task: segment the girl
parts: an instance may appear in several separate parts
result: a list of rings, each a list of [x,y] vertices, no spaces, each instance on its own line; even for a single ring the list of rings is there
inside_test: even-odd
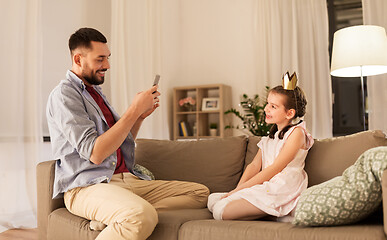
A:
[[[287,90],[282,86],[278,86],[270,90],[267,99],[267,104],[264,110],[266,115],[265,122],[273,125],[268,137],[263,137],[258,144],[259,150],[252,162],[248,165],[235,189],[227,193],[214,193],[209,196],[208,203],[208,208],[212,212],[215,219],[219,219],[227,220],[236,219],[247,220],[260,218],[269,215],[279,217],[290,215],[295,208],[301,192],[307,188],[307,174],[303,169],[306,156],[314,141],[310,134],[305,130],[305,122],[299,119],[304,116],[307,102],[304,93],[300,88],[295,86],[297,81],[294,73],[295,79],[293,90]],[[291,219],[281,219],[288,222]]]

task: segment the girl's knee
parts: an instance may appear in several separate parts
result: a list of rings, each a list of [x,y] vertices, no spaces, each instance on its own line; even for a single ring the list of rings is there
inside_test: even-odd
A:
[[[217,208],[215,204],[215,207],[213,209],[213,218],[216,220],[223,220],[223,217],[222,217],[224,209],[220,208]]]
[[[219,220],[235,220],[235,219],[230,208],[233,205],[228,203],[232,203],[230,202],[227,203],[227,204],[222,207],[221,212],[220,210],[217,214],[217,218],[219,218]]]
[[[223,220],[223,216],[224,210],[229,202],[225,199],[222,199],[213,205],[213,209],[212,210],[213,216],[215,220]]]
[[[223,193],[213,193],[208,196],[207,207],[211,213],[212,211],[213,213],[213,208],[216,203],[221,200],[221,198],[223,195]]]

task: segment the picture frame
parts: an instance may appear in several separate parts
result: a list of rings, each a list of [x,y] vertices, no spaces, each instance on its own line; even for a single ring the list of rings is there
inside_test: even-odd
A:
[[[208,111],[219,110],[219,98],[203,98],[202,103],[202,111]]]

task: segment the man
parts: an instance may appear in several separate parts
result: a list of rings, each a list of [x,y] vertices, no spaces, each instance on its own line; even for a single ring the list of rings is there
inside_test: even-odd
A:
[[[200,208],[205,207],[209,190],[202,184],[175,181],[143,180],[149,177],[134,169],[134,142],[143,120],[155,111],[159,106],[159,98],[158,85],[136,95],[131,104],[121,118],[117,114],[110,105],[98,86],[104,82],[105,72],[110,68],[109,61],[110,54],[106,38],[97,30],[90,28],[82,28],[72,34],[69,40],[69,45],[72,61],[72,68],[67,72],[66,79],[61,81],[49,96],[47,107],[47,117],[54,157],[58,159],[55,167],[54,198],[64,196],[66,208],[74,214],[96,222],[100,222],[108,226],[101,231],[97,239],[146,239],[152,232],[158,221],[156,209],[191,208]]]

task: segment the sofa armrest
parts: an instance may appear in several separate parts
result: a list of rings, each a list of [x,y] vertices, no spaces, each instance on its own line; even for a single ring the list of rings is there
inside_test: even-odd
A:
[[[387,236],[387,170],[384,170],[382,176],[382,189],[383,207],[383,217],[384,231]]]
[[[53,191],[53,186],[55,174],[55,166],[56,160],[51,160],[53,161],[48,161],[39,163],[36,170],[37,182],[37,219],[39,239],[42,240],[46,240],[48,219],[49,214],[56,209],[64,207],[64,203],[63,198],[57,199],[52,199]]]

